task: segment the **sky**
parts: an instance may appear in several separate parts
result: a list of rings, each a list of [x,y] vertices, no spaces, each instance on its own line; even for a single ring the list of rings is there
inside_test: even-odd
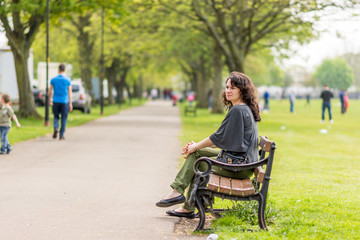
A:
[[[338,11],[331,13],[327,13],[330,15],[323,16],[315,25],[315,29],[320,32],[320,37],[303,46],[294,43],[291,48],[295,53],[287,60],[282,60],[284,68],[288,68],[294,65],[304,66],[311,71],[321,64],[322,60],[328,58],[333,58],[349,52],[354,53],[360,53],[360,16],[353,16],[353,14],[359,14],[360,9],[356,9],[352,11]]]

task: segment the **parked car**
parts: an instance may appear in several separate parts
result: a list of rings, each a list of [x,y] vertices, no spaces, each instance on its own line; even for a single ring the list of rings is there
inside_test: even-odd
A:
[[[32,91],[34,98],[35,104],[38,106],[44,106],[45,104],[45,92],[41,90],[39,90],[35,88],[33,88]]]
[[[84,113],[90,113],[91,111],[91,97],[86,91],[84,87],[80,81],[73,81],[71,82],[72,88],[72,99],[73,109],[76,110],[80,110]]]

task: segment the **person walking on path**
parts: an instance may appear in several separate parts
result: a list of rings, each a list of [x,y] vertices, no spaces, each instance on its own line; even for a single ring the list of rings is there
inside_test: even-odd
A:
[[[294,106],[296,98],[295,99],[295,94],[291,91],[289,94],[290,109],[290,112],[293,113],[294,113]]]
[[[186,160],[171,186],[173,189],[168,196],[156,203],[157,207],[168,207],[185,202],[184,207],[173,210],[167,211],[167,215],[178,217],[195,218],[194,208],[187,202],[190,194],[190,190],[195,173],[193,169],[194,163],[200,157],[217,157],[221,151],[215,147],[222,149],[221,154],[230,154],[234,157],[227,158],[227,163],[232,164],[250,163],[258,161],[258,127],[257,122],[261,121],[257,99],[257,91],[251,80],[245,74],[237,72],[232,72],[226,81],[226,89],[223,96],[224,100],[224,105],[228,107],[229,111],[218,130],[215,133],[198,143],[192,142],[183,147],[183,155],[185,155]],[[214,168],[219,175],[230,177],[249,178],[253,174],[250,170],[245,170],[235,174],[220,168]],[[187,198],[183,195],[186,188],[188,192]]]
[[[1,145],[1,154],[9,154],[12,149],[7,137],[11,127],[11,117],[15,122],[18,128],[19,127],[21,126],[13,110],[10,105],[10,96],[4,93],[1,97],[0,102],[2,106],[1,105],[0,121],[0,125]]]
[[[322,107],[322,118],[321,123],[324,123],[325,119],[325,110],[328,109],[328,111],[330,123],[333,123],[331,109],[331,103],[330,101],[332,97],[333,99],[333,93],[329,90],[329,86],[328,85],[324,85],[324,87],[323,91],[322,91],[320,96],[323,100]]]
[[[345,109],[345,91],[343,90],[341,90],[339,94],[339,97],[341,105],[341,114],[344,114],[346,110]]]
[[[72,111],[73,108],[72,103],[72,94],[71,79],[64,75],[65,71],[65,64],[60,64],[58,69],[59,75],[51,79],[49,91],[49,95],[50,105],[52,105],[53,112],[54,116],[54,127],[53,138],[56,139],[59,132],[59,126],[60,114],[61,116],[61,122],[60,135],[59,139],[64,141],[64,135],[67,121],[68,113]]]

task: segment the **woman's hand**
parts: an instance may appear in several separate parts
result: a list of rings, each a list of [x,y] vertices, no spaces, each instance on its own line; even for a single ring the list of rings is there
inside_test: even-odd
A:
[[[192,142],[186,144],[183,148],[183,150],[182,155],[186,154],[188,150],[188,146],[194,143],[194,141],[190,141]]]
[[[187,144],[183,149],[183,155],[185,155],[184,158],[187,159],[188,155],[196,151],[197,150],[197,146],[195,142],[193,140],[191,143],[187,143]]]
[[[206,138],[198,143],[196,143],[193,141],[190,142],[192,143],[188,143],[183,147],[183,151],[182,154],[185,155],[184,158],[187,159],[188,155],[195,152],[196,150],[201,149],[207,147],[215,146],[216,147],[212,142],[208,136],[207,138]]]
[[[182,148],[183,150],[182,155],[186,154],[188,150],[188,144],[186,145]]]

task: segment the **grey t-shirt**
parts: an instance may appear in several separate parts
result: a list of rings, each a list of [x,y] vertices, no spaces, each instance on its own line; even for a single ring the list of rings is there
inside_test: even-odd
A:
[[[222,122],[219,128],[215,133],[210,136],[210,139],[216,147],[220,148],[224,150],[246,154],[248,152],[248,161],[249,163],[257,161],[259,156],[258,149],[258,128],[257,123],[254,119],[253,115],[250,108],[246,105],[236,105],[231,107],[225,118]],[[252,148],[249,151],[249,146]]]

